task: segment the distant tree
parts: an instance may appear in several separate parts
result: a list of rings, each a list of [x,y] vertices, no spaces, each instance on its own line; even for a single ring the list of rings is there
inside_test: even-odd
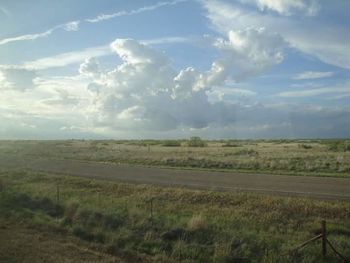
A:
[[[199,137],[195,136],[196,137],[191,137],[189,141],[188,142],[188,146],[191,147],[203,147],[207,146],[207,143]]]
[[[166,140],[162,142],[162,146],[169,147],[177,147],[181,146],[181,142],[177,140]]]

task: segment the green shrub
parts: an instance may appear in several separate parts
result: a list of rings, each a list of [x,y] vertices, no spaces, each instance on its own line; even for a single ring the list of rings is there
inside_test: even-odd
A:
[[[169,147],[177,147],[181,146],[181,142],[177,140],[167,140],[162,142],[162,146]]]
[[[106,215],[104,217],[103,223],[103,227],[107,229],[115,229],[119,227],[127,220],[127,216],[126,213],[120,213],[122,212],[118,213],[117,213]]]
[[[332,151],[343,152],[345,152],[350,151],[350,142],[348,141],[333,141],[328,143],[328,149]]]
[[[15,206],[29,209],[34,211],[39,210],[40,210],[53,217],[62,215],[63,213],[63,208],[62,206],[55,203],[50,199],[46,197],[42,198],[33,198],[30,196],[22,193],[12,197],[12,205]]]
[[[260,154],[256,151],[252,149],[242,149],[242,150],[235,152],[234,155],[241,155],[256,156]]]
[[[73,234],[78,237],[84,240],[89,241],[94,241],[95,237],[95,236],[84,228],[79,226],[77,226],[73,228]]]
[[[225,143],[221,146],[224,147],[239,147],[243,145],[236,143],[235,143],[231,141],[229,141]]]
[[[188,146],[191,147],[203,147],[207,146],[207,143],[199,137],[191,137],[189,141],[188,142]]]
[[[308,149],[312,149],[312,146],[307,144],[299,144],[298,146],[299,148]]]

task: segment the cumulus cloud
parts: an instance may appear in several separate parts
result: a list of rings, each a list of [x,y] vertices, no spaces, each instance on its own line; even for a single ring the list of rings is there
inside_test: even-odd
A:
[[[233,78],[246,74],[256,74],[283,60],[283,42],[276,34],[270,34],[263,29],[249,29],[241,32],[231,32],[227,40],[221,39],[214,42],[214,46],[222,52],[221,57],[212,63],[211,67],[205,72],[201,72],[192,67],[178,71],[172,67],[170,59],[162,52],[154,49],[135,40],[129,39],[118,39],[110,45],[112,49],[123,61],[115,69],[105,72],[101,72],[96,61],[88,58],[80,67],[80,72],[91,77],[92,81],[87,87],[91,94],[93,103],[89,111],[90,119],[98,126],[106,126],[118,130],[128,129],[132,128],[150,130],[173,130],[181,126],[199,129],[204,128],[213,123],[226,125],[234,119],[234,107],[221,102],[211,102],[208,96],[215,89],[225,85],[227,78]],[[251,96],[256,93],[236,88],[235,93],[241,96]]]
[[[294,77],[294,79],[301,80],[309,79],[313,79],[326,78],[334,76],[334,72],[325,72],[309,71],[305,71],[307,72],[303,72]]]
[[[217,0],[202,1],[203,6],[207,11],[207,16],[211,23],[213,28],[222,34],[226,34],[231,30],[240,30],[245,29],[248,25],[254,27],[265,27],[268,31],[280,34],[290,47],[294,48],[302,52],[313,56],[325,63],[344,68],[350,68],[350,58],[348,55],[350,51],[350,37],[346,28],[333,25],[317,17],[315,19],[301,20],[292,19],[285,16],[277,16],[255,12],[229,1]]]
[[[24,68],[13,66],[1,66],[0,69],[0,89],[9,89],[19,91],[23,91],[34,88],[35,86],[34,80],[36,77],[36,72],[32,70],[29,70]]]
[[[265,28],[259,27],[261,28],[247,28],[243,30],[229,31],[228,36],[228,40],[218,39],[215,46],[224,52],[224,58],[223,64],[227,64],[238,67],[240,70],[239,74],[243,75],[256,74],[264,71],[274,65],[281,63],[283,60],[283,50],[286,45],[281,36],[275,33],[268,32]]]
[[[97,59],[93,57],[92,57],[85,59],[84,63],[81,64],[79,68],[79,73],[87,76],[94,77],[98,76],[99,75],[101,71],[99,63]]]
[[[259,74],[263,72],[274,65],[281,63],[283,60],[283,50],[285,46],[285,42],[278,34],[270,33],[264,28],[247,28],[243,30],[233,31],[229,31],[228,35],[228,39],[219,38],[213,41],[213,46],[223,53],[220,58],[212,63],[210,70],[204,73],[197,72],[194,68],[190,67],[181,71],[175,79],[175,85],[173,97],[189,97],[192,91],[197,91],[202,90],[206,91],[218,86],[224,85],[226,79],[230,77],[237,81]]]
[[[86,60],[86,58],[95,58],[113,55],[115,55],[108,44],[105,45],[97,46],[87,48],[80,50],[69,52],[62,53],[55,55],[47,57],[40,58],[35,60],[23,62],[20,66],[24,68],[36,70],[43,70],[53,68],[64,67],[69,65],[76,64],[80,63]],[[160,38],[150,39],[139,41],[146,45],[157,45],[177,43],[189,43],[192,41],[197,41],[192,39],[183,37],[168,37],[164,38]]]
[[[71,95],[69,93],[67,90],[60,88],[62,89],[57,89],[55,90],[56,94],[53,98],[45,99],[40,102],[50,105],[58,105],[67,106],[72,105],[74,106],[78,104],[79,103],[79,99],[78,98]]]

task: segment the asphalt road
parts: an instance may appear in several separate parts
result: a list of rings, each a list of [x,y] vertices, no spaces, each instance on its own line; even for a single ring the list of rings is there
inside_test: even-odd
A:
[[[315,177],[309,176],[293,176],[261,174],[236,173],[187,170],[181,170],[143,167],[139,167],[72,160],[32,159],[19,158],[14,156],[0,156],[0,169],[28,169],[36,171],[42,171],[104,180],[165,186],[187,187],[198,189],[205,189],[221,191],[242,191],[277,194],[296,196],[305,196],[324,199],[350,200],[350,178]]]

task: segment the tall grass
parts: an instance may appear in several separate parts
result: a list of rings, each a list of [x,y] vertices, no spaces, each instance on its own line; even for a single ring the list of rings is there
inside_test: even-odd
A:
[[[349,243],[350,239],[350,206],[348,202],[315,200],[239,193],[226,193],[155,187],[140,185],[121,184],[70,177],[66,177],[37,173],[20,173],[0,173],[0,178],[6,179],[12,187],[7,187],[0,197],[0,218],[6,214],[8,218],[20,218],[30,224],[44,224],[55,229],[61,229],[93,244],[100,244],[107,253],[116,255],[133,262],[149,261],[154,262],[246,262],[318,262],[321,256],[320,244],[313,244],[296,254],[289,253],[295,246],[315,235],[319,231],[321,219],[326,219],[329,227],[329,237],[341,252],[349,257],[350,253]],[[61,203],[56,205],[54,191],[58,183],[61,187]],[[150,199],[154,200],[152,218],[150,214]],[[333,262],[338,259],[329,253],[327,260]]]

